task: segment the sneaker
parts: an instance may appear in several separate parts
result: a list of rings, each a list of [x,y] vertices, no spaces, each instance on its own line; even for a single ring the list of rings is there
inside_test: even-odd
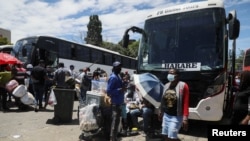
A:
[[[132,130],[133,131],[138,131],[138,128],[137,127],[133,127]]]

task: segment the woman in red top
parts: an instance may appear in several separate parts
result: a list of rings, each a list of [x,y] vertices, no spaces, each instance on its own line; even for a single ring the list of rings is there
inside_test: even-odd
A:
[[[168,73],[167,79],[170,81],[164,86],[164,92],[162,97],[161,104],[160,108],[162,117],[162,134],[164,137],[165,141],[179,141],[178,136],[177,136],[181,127],[185,130],[187,130],[188,125],[189,105],[189,88],[187,84],[185,82],[179,81],[178,77],[179,71],[175,69],[170,69]]]

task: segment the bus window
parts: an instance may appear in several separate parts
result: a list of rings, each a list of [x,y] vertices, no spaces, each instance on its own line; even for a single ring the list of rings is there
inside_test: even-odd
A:
[[[102,60],[102,55],[101,51],[95,50],[93,49],[91,53],[92,55],[91,54],[91,59],[93,62],[97,62],[101,64],[102,64],[103,58]]]
[[[71,48],[71,57],[72,59],[76,59],[76,50],[74,45],[72,43]]]
[[[109,53],[104,53],[104,63],[105,65],[109,65],[113,63],[112,60],[112,55]]]
[[[27,56],[27,49],[24,47],[22,50],[22,56],[25,57]]]
[[[71,56],[72,55],[71,52],[71,44],[66,42],[59,42],[58,45],[59,43],[59,48],[61,48],[57,51],[59,52],[59,56],[63,57],[61,58],[72,59]]]
[[[83,53],[81,57],[82,59],[81,58],[82,61],[91,62],[90,59],[90,49],[88,48],[82,48]]]
[[[122,63],[123,67],[127,68],[128,67],[130,66],[130,63],[128,58],[122,58]]]
[[[111,62],[117,61],[122,62],[121,59],[121,57],[117,55],[114,55],[113,57],[113,61]]]

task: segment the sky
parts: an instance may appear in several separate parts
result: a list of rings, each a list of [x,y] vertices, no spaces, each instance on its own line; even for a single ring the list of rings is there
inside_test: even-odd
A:
[[[0,3],[0,28],[11,30],[11,43],[15,43],[18,39],[29,36],[38,35],[48,35],[57,37],[80,43],[82,43],[82,37],[86,36],[87,30],[87,25],[89,22],[89,16],[94,15],[98,15],[99,19],[102,23],[102,34],[103,40],[108,42],[117,43],[121,40],[126,29],[132,26],[137,26],[142,28],[146,17],[148,15],[153,11],[177,4],[182,4],[201,0],[123,0],[1,0]],[[227,15],[230,10],[236,10],[238,19],[240,20],[240,35],[236,42],[236,52],[250,48],[250,0],[224,0]],[[135,34],[130,34],[131,38],[139,40],[139,35]],[[232,41],[230,41],[228,46],[232,46]]]

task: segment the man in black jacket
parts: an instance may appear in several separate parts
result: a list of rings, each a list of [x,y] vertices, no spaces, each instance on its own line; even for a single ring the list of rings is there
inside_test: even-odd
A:
[[[40,60],[39,65],[35,66],[31,72],[31,77],[33,84],[33,90],[35,95],[36,101],[37,102],[36,106],[39,105],[39,108],[40,110],[43,109],[42,103],[43,99],[43,95],[45,91],[45,80],[49,79],[47,75],[46,68],[45,70],[45,65],[43,60]],[[35,111],[37,112],[37,107],[35,107]]]

